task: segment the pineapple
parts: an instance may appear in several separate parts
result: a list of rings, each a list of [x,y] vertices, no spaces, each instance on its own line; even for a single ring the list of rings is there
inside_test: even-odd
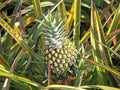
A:
[[[64,22],[64,18],[60,18],[58,14],[59,13],[53,14],[49,13],[48,17],[46,18],[45,19],[43,25],[42,23],[42,28],[44,32],[45,40],[44,58],[44,59],[47,65],[49,60],[50,60],[50,67],[52,72],[56,77],[60,79],[61,78],[69,78],[69,76],[74,75],[74,70],[73,70],[75,66],[77,59],[77,51],[73,43],[67,38],[67,34],[65,28]]]

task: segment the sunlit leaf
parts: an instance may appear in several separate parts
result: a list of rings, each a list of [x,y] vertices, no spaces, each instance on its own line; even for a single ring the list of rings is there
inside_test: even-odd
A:
[[[94,89],[92,88],[96,89],[109,90],[119,90],[119,88],[117,88],[109,86],[96,85],[88,85],[86,86],[80,86],[83,88],[90,89]]]

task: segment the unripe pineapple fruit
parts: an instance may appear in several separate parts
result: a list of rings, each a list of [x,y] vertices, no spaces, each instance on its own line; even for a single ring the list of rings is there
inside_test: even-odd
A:
[[[64,76],[62,77],[67,77],[67,78],[71,75],[72,75],[74,71],[73,70],[73,69],[75,66],[77,59],[77,51],[73,43],[66,37],[67,33],[66,32],[64,23],[64,19],[61,19],[58,14],[59,13],[53,14],[49,13],[48,17],[45,19],[43,25],[42,23],[42,28],[44,32],[45,40],[44,58],[44,59],[46,63],[47,66],[49,60],[50,62],[50,64],[51,72],[57,76],[58,78]]]

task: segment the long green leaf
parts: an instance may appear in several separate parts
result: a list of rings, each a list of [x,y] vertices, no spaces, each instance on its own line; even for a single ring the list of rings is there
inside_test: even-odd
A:
[[[44,2],[40,2],[40,6],[42,7],[53,6],[55,4],[49,1],[42,1]],[[31,5],[21,10],[21,14],[23,14],[27,13],[32,10],[33,10],[33,5]],[[38,13],[38,15],[39,15],[43,14],[40,12],[41,14]],[[33,1],[33,3],[38,1],[35,1],[37,0]],[[38,19],[41,19],[39,17],[41,16],[38,16]],[[38,6],[38,8],[39,8],[39,7]],[[37,9],[37,8],[36,7],[36,9]],[[39,11],[39,10],[38,9],[38,11]],[[37,13],[36,12],[36,14],[37,14]],[[17,16],[18,18],[18,15]]]
[[[17,80],[21,81],[28,84],[32,85],[36,87],[40,87],[41,85],[35,82],[30,80],[30,79],[16,75],[15,74],[11,74],[8,72],[4,72],[0,70],[0,76],[8,77],[13,79],[14,81],[14,79]]]
[[[108,35],[109,34],[113,31],[117,29],[119,23],[120,17],[120,3],[119,5],[116,11],[115,10],[115,15],[114,16],[111,24],[109,28],[109,29],[106,34]]]
[[[91,7],[92,5],[91,14],[91,30],[90,37],[92,49],[93,57],[95,61],[96,59],[96,62],[100,62],[100,59],[98,58],[102,57],[100,55],[100,51],[96,49],[100,48],[99,47],[98,43],[95,41],[98,40],[99,42],[98,38],[97,27],[95,22],[97,21],[94,19],[98,19],[95,17],[96,10],[95,12],[95,7],[93,6],[93,2],[90,4],[92,4]],[[96,39],[97,40],[95,40],[95,39]]]
[[[74,28],[75,26],[74,31],[73,38],[74,36],[74,42],[77,48],[78,48],[80,37],[80,23],[81,19],[80,21],[81,11],[81,0],[74,0]]]
[[[43,13],[42,12],[40,1],[41,0],[33,0],[33,4],[35,12],[35,14],[38,20],[39,19],[40,19]]]
[[[79,45],[83,44],[90,36],[90,34],[91,30],[89,29],[85,34],[79,41]]]
[[[21,37],[15,33],[15,32],[11,26],[5,21],[0,17],[0,25],[13,37],[17,42],[21,47],[22,45],[22,48],[26,51],[30,52],[30,49],[26,44],[22,38],[23,37]]]
[[[8,63],[0,53],[0,64],[8,68],[10,68],[10,65]]]
[[[92,89],[95,88],[93,89],[97,88],[96,89],[109,90],[119,90],[119,88],[117,88],[109,86],[97,85],[88,85],[84,86],[80,86],[83,88]]]
[[[98,13],[95,7],[93,5],[93,8],[91,12],[92,16],[91,14],[91,29],[92,27],[91,36],[91,41],[92,43],[91,44],[93,48],[93,51],[94,55],[93,56],[96,61],[97,59],[97,61],[105,64],[108,65],[110,64],[111,66],[110,60],[112,60],[108,57],[110,57],[107,49],[97,42],[98,41],[104,44],[105,45],[106,45],[104,32],[103,31],[102,25],[99,14]],[[103,59],[105,61],[99,61]]]
[[[44,89],[48,90],[50,89],[61,90],[85,90],[87,89],[83,89],[80,87],[76,87],[63,85],[52,85],[48,86]]]
[[[83,57],[81,58],[95,65],[107,70],[108,71],[118,76],[120,76],[120,72],[116,71],[116,70],[109,67],[100,63],[93,61],[95,60],[90,60],[86,58]]]

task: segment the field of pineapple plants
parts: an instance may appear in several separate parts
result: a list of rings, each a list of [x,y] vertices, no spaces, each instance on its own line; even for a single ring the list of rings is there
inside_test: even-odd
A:
[[[0,90],[120,90],[120,29],[120,0],[0,0]]]

